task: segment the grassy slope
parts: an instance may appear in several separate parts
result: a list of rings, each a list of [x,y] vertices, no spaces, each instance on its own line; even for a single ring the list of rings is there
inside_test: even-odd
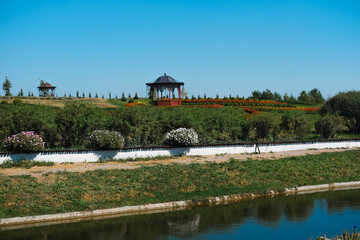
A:
[[[126,101],[124,102],[119,99],[115,99],[89,98],[75,98],[75,97],[70,99],[68,98],[54,98],[50,99],[42,98],[22,98],[22,101],[26,103],[33,104],[47,105],[51,106],[60,107],[64,107],[65,103],[72,101],[91,104],[95,105],[101,108],[113,108],[119,106],[123,106],[128,102]],[[149,102],[149,98],[141,98],[136,100],[134,101],[136,102]],[[7,99],[9,103],[12,103],[15,98],[10,98],[12,99]]]
[[[64,107],[65,103],[72,101],[74,101],[84,103],[93,104],[99,107],[104,108],[112,108],[117,106],[118,105],[114,104],[107,100],[109,99],[95,98],[74,98],[70,99],[64,98],[58,99],[51,99],[37,98],[33,99],[27,98],[22,99],[22,101],[26,103],[33,104],[47,105],[51,106],[60,107]],[[14,98],[12,99],[8,99],[8,102],[11,103],[13,102]]]
[[[132,170],[105,170],[91,171],[84,173],[72,173],[66,172],[47,174],[41,182],[29,176],[0,176],[0,217],[11,217],[96,209],[139,204],[191,199],[200,199],[211,196],[218,196],[239,193],[262,192],[272,189],[281,190],[287,187],[360,180],[360,150],[350,151],[298,157],[267,161],[255,160],[242,162],[234,160],[226,163],[216,164],[212,163],[202,164],[181,165],[177,164],[164,166],[144,167]]]

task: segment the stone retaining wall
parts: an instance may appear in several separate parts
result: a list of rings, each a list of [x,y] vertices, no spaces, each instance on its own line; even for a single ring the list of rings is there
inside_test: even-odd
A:
[[[46,161],[59,163],[66,162],[95,162],[101,159],[106,159],[111,158],[116,159],[139,158],[163,156],[177,156],[181,155],[194,156],[228,154],[252,153],[260,150],[260,152],[276,152],[300,150],[313,149],[338,148],[351,148],[360,147],[360,140],[347,140],[345,141],[330,141],[308,142],[284,143],[259,143],[231,145],[198,146],[185,148],[168,148],[164,147],[154,148],[139,148],[118,150],[98,151],[85,150],[73,151],[54,151],[34,153],[22,153],[18,154],[4,153],[0,153],[0,164],[6,161],[11,160],[16,161],[23,160]]]

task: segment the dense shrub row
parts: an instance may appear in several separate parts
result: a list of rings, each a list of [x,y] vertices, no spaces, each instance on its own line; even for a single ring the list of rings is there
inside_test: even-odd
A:
[[[243,109],[236,107],[212,108],[178,108],[138,107],[105,109],[81,103],[68,103],[62,108],[26,104],[16,105],[10,104],[0,105],[0,139],[2,143],[9,136],[25,131],[32,131],[41,136],[46,143],[46,148],[50,148],[96,146],[96,144],[104,148],[117,148],[123,144],[120,138],[113,143],[109,134],[101,135],[105,131],[96,133],[101,142],[90,141],[88,137],[94,130],[106,130],[118,132],[124,139],[125,147],[140,146],[163,145],[165,133],[180,128],[194,129],[198,136],[198,144],[225,143],[258,140],[288,140],[303,139],[307,137],[311,130],[314,130],[314,121],[312,115],[306,114],[302,111],[289,111],[281,114],[267,112],[251,116],[245,114]],[[322,136],[333,136],[333,134],[325,134]]]
[[[119,132],[124,138],[125,142],[125,146],[140,146],[159,145],[163,144],[164,136],[167,132],[181,127],[194,129],[199,135],[199,143],[231,142],[238,141],[247,138],[248,124],[248,120],[242,109],[222,108],[218,109],[208,108],[168,108],[146,107],[122,108],[106,109],[79,103],[71,103],[62,108],[26,104],[22,104],[18,106],[12,104],[4,105],[0,105],[0,140],[2,141],[9,136],[16,134],[22,131],[33,131],[38,134],[45,140],[47,148],[70,147],[76,147],[85,146],[86,140],[90,133],[96,130],[107,130]]]

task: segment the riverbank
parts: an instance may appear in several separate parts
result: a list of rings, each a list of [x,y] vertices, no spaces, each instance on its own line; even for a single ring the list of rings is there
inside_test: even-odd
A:
[[[245,200],[277,196],[277,195],[300,194],[305,194],[328,191],[340,190],[359,189],[360,187],[360,181],[354,182],[336,183],[308,186],[302,186],[294,188],[286,189],[283,191],[275,191],[271,190],[263,193],[253,194],[236,194],[218,197],[211,197],[200,200],[192,200],[171,202],[152,204],[132,206],[98,210],[44,215],[24,217],[19,217],[0,219],[0,230],[18,229],[28,227],[33,227],[81,221],[103,219],[124,216],[155,213],[182,210],[199,206],[208,206],[233,203]]]
[[[360,150],[351,150],[349,151],[325,153],[314,155],[284,158],[270,161],[256,160],[241,161],[233,159],[224,163],[184,164],[175,164],[144,167],[133,169],[96,170],[82,173],[72,172],[44,173],[41,180],[29,175],[10,176],[0,175],[0,217],[4,218],[50,214],[80,211],[87,211],[128,206],[187,200],[200,201],[209,197],[237,194],[261,194],[271,190],[281,193],[286,188],[342,182],[360,181]]]

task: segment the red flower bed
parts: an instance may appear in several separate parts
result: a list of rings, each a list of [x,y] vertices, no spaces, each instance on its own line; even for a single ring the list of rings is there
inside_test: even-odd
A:
[[[196,107],[211,108],[221,108],[225,106],[218,104],[213,104],[211,105],[186,105],[183,107],[192,107],[190,108]]]
[[[253,115],[260,113],[262,112],[253,109],[247,108],[242,108],[245,112],[250,114]]]
[[[307,108],[303,108],[304,111],[312,112],[316,112],[320,110],[320,108],[308,107]]]
[[[267,100],[262,101],[248,100],[232,100],[214,99],[199,99],[193,100],[187,99],[189,100],[182,100],[182,103],[204,103],[208,102],[215,103],[246,103],[267,104],[281,104],[286,105],[289,103],[282,102],[278,102]]]
[[[245,108],[248,109],[253,109],[253,111],[255,107],[255,109],[270,110],[280,110],[284,111],[293,110],[300,110],[310,112],[315,112],[320,110],[320,108],[306,107],[308,108],[300,107],[274,107],[256,106],[249,106]],[[243,106],[242,108],[245,110],[245,109]]]

